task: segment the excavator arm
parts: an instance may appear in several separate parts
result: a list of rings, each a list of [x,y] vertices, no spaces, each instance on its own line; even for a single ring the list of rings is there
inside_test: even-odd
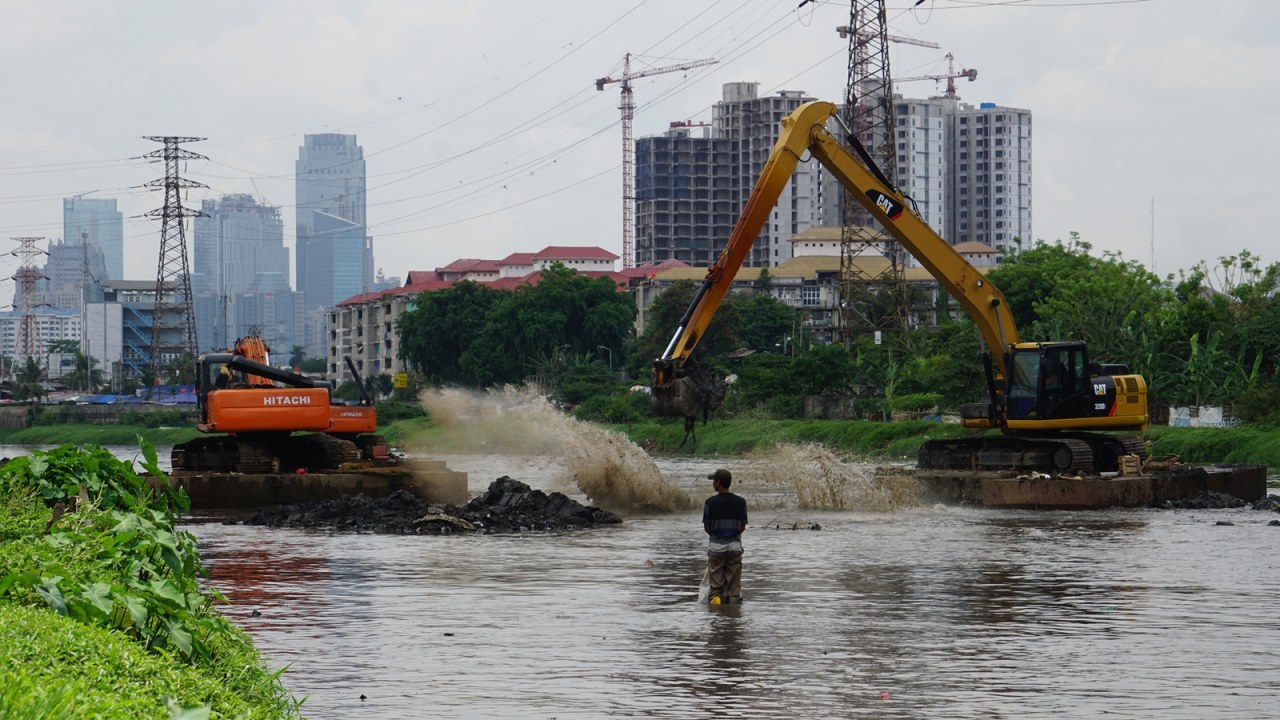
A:
[[[657,414],[689,417],[708,408],[704,391],[685,377],[685,366],[730,287],[745,258],[806,151],[823,164],[855,200],[870,212],[893,238],[908,250],[971,315],[991,353],[996,387],[1001,387],[1007,372],[1005,356],[1008,347],[1018,343],[1017,330],[1003,294],[912,211],[906,207],[906,199],[885,180],[868,158],[866,166],[851,154],[826,128],[837,116],[837,106],[826,102],[810,102],[799,107],[782,121],[782,130],[723,251],[712,265],[662,356],[655,360],[651,405]]]

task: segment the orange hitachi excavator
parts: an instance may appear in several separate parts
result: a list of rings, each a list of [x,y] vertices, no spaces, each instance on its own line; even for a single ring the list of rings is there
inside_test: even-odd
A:
[[[662,356],[655,360],[651,404],[656,415],[684,417],[689,429],[693,418],[715,408],[725,395],[722,380],[704,364],[691,360],[691,355],[800,160],[807,153],[819,161],[884,228],[888,234],[910,252],[973,319],[988,349],[984,357],[986,380],[982,401],[963,405],[960,416],[965,427],[1002,431],[924,443],[919,453],[919,467],[937,469],[1027,468],[1115,470],[1120,456],[1146,453],[1138,437],[1097,431],[1143,432],[1148,422],[1146,382],[1125,365],[1091,362],[1083,341],[1022,343],[1003,293],[909,208],[908,199],[895,189],[855,139],[853,156],[827,129],[828,124],[839,121],[834,104],[814,101],[801,106],[782,121],[783,129],[721,255],[711,267]]]
[[[376,435],[376,410],[366,395],[361,405],[333,404],[329,381],[317,380],[269,365],[269,349],[261,337],[250,336],[239,339],[229,353],[205,354],[198,359],[197,404],[199,415],[197,429],[210,435],[173,446],[171,460],[174,471],[263,473],[322,472],[390,464],[395,462],[384,439]],[[348,358],[348,367],[359,377]]]

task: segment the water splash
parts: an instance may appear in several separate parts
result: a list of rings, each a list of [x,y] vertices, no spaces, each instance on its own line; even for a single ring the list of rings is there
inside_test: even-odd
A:
[[[576,420],[550,405],[546,400],[528,391],[509,387],[484,393],[457,389],[434,390],[424,393],[421,400],[441,430],[434,444],[451,452],[479,452],[498,455],[545,455],[555,457],[565,470],[559,481],[575,485],[598,506],[617,512],[672,512],[692,507],[688,494],[665,480],[653,460],[641,449],[620,433]]]
[[[754,456],[746,469],[742,486],[754,503],[767,507],[794,507],[813,510],[848,510],[891,512],[925,504],[920,484],[906,472],[898,473],[866,464],[847,462],[828,449],[818,445],[804,444],[800,445],[777,445],[766,453]]]

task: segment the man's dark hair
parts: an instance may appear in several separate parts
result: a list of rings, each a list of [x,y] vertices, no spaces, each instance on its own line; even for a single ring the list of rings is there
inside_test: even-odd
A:
[[[731,486],[732,480],[732,476],[729,470],[722,468],[707,476],[708,478],[719,483],[727,489]]]

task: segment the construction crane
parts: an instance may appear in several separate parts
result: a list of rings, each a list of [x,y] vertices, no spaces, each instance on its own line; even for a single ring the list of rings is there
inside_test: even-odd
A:
[[[952,99],[959,99],[956,93],[955,82],[957,78],[967,78],[970,82],[975,81],[978,73],[977,69],[962,69],[956,73],[953,54],[947,52],[946,57],[948,64],[948,72],[944,74],[927,75],[899,78],[895,78],[895,82],[905,82],[925,80],[947,80],[945,97]]]
[[[623,139],[623,268],[635,267],[634,236],[634,156],[633,127],[635,104],[631,80],[666,73],[682,71],[718,63],[716,59],[703,59],[662,67],[649,68],[633,73],[630,68],[631,54],[627,53],[624,58],[622,75],[618,78],[610,77],[597,78],[596,83],[597,91],[602,91],[607,84],[621,83],[621,112]]]
[[[891,42],[935,49],[940,49],[942,45],[929,41],[925,41],[903,36],[890,35],[886,35],[887,40]],[[846,25],[835,28],[841,39],[847,39],[851,31],[851,27]],[[872,39],[873,35],[868,31],[864,30],[858,32],[858,36],[866,40]]]

